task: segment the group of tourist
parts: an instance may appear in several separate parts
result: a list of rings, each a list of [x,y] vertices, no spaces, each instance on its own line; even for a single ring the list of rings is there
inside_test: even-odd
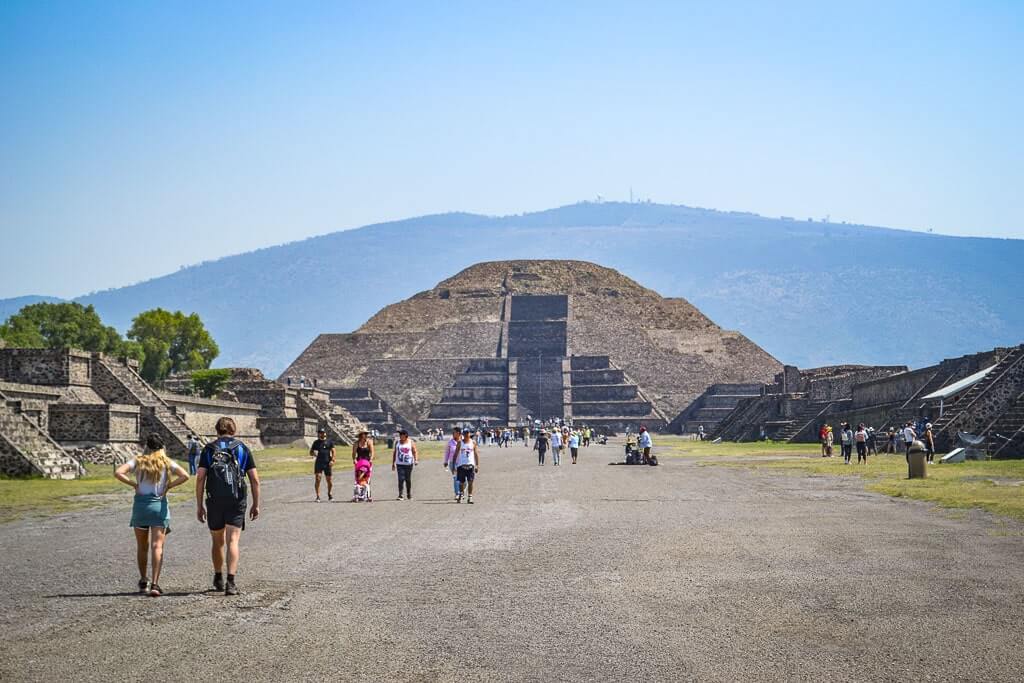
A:
[[[216,423],[217,438],[201,449],[196,464],[195,481],[196,515],[199,522],[207,524],[212,541],[213,587],[228,596],[239,594],[235,581],[238,568],[240,538],[246,519],[255,520],[259,517],[260,483],[255,461],[249,448],[234,438],[236,426],[232,418],[222,417]],[[162,593],[159,583],[166,537],[171,531],[167,492],[189,481],[189,473],[167,456],[162,439],[153,433],[146,440],[144,453],[115,468],[115,477],[135,490],[130,525],[133,529],[137,546],[137,561],[140,577],[138,584],[139,592],[158,598]],[[250,488],[253,503],[247,507]]]
[[[848,421],[840,424],[840,438],[841,450],[845,464],[851,464],[852,450],[856,447],[858,464],[862,463],[866,464],[869,453],[877,455],[874,437],[874,430],[860,422],[855,432]]]
[[[931,422],[926,422],[916,428],[912,421],[908,421],[900,428],[889,426],[886,435],[885,453],[897,453],[897,448],[901,446],[908,461],[911,448],[918,439],[923,446],[927,462],[934,462],[935,448],[935,441]],[[852,453],[856,448],[859,463],[866,463],[868,454],[877,454],[875,429],[860,422],[855,431],[847,421],[840,424],[839,439],[842,455],[846,464],[851,463]],[[832,457],[834,444],[836,439],[831,425],[823,424],[819,431],[819,439],[822,457]]]
[[[238,594],[236,579],[240,555],[239,546],[246,519],[255,520],[259,517],[260,485],[256,462],[249,448],[234,438],[237,428],[232,418],[224,417],[216,422],[217,439],[204,445],[194,433],[187,440],[189,471],[167,456],[161,436],[152,433],[146,440],[144,453],[115,469],[115,477],[135,490],[130,524],[136,539],[139,591],[156,598],[163,594],[159,584],[166,537],[171,529],[167,495],[171,490],[184,484],[195,474],[196,519],[207,525],[211,535],[214,589],[229,596]],[[521,440],[528,445],[531,435],[540,466],[550,449],[554,466],[560,465],[563,452],[568,449],[572,464],[577,464],[580,448],[589,446],[595,434],[590,427],[574,428],[564,424],[553,429],[507,428],[491,430],[453,428],[441,463],[451,477],[455,502],[473,504],[475,480],[480,468],[480,441],[502,446],[511,440]],[[391,469],[397,473],[399,500],[413,500],[413,472],[421,459],[417,446],[405,429],[399,431],[391,453]],[[320,503],[322,485],[325,481],[327,500],[334,501],[333,469],[337,455],[336,445],[321,428],[308,453],[314,460],[314,501]],[[370,431],[361,431],[351,449],[356,495],[353,500],[370,500],[369,483],[375,457],[375,443]],[[642,425],[638,433],[627,437],[648,462],[653,444],[649,432]],[[359,499],[361,489],[366,496]]]
[[[932,423],[926,422],[916,427],[913,421],[907,421],[900,430],[890,426],[888,431],[886,453],[896,453],[897,440],[903,445],[908,463],[911,449],[915,442],[920,439],[923,446],[926,458],[926,462],[930,463],[934,462],[935,448],[935,442]]]

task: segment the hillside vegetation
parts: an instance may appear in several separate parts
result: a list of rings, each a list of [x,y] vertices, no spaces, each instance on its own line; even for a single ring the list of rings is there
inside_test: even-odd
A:
[[[925,365],[946,357],[1024,341],[1024,309],[1019,302],[1024,287],[1024,241],[950,237],[872,227],[764,218],[754,215],[655,204],[585,203],[529,214],[496,218],[457,213],[422,217],[346,231],[204,263],[144,283],[90,295],[79,300],[94,305],[104,320],[125,331],[137,311],[157,307],[199,313],[222,348],[218,365],[251,365],[276,375],[320,333],[353,331],[384,306],[415,294],[477,262],[503,259],[560,258],[588,260],[613,268],[666,296],[683,296],[724,328],[739,330],[780,360],[805,367],[844,362]]]

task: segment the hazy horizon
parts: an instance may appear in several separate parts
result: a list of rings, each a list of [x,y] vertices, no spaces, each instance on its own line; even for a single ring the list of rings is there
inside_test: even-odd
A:
[[[431,216],[442,216],[448,214],[464,214],[477,215],[495,218],[505,218],[538,213],[594,201],[595,200],[581,200],[573,203],[531,211],[523,211],[507,214],[485,214],[478,212],[455,210],[417,216],[405,216],[363,225],[346,227],[321,233],[316,233],[284,242],[255,246],[247,250],[214,255],[206,254],[195,261],[184,263],[173,269],[160,273],[154,272],[138,280],[113,284],[105,287],[70,293],[66,295],[35,291],[23,292],[5,295],[0,291],[0,299],[13,299],[38,296],[52,298],[71,300],[110,290],[128,287],[210,261],[216,261],[294,242],[299,242],[350,230],[356,230],[377,225],[393,223]],[[889,230],[925,233],[939,236],[984,239],[1007,239],[1016,240],[1024,238],[976,235],[953,235],[930,231],[924,231],[881,225],[867,225],[844,222],[832,221],[827,224],[837,226],[846,225]],[[735,210],[713,207],[689,207],[685,205],[654,202],[658,206],[668,206],[683,207],[723,213],[739,213]],[[784,220],[805,221],[812,217],[803,218],[794,216],[769,216],[749,211],[744,213],[754,214],[769,220]],[[628,198],[624,200],[603,198],[601,203],[612,204],[629,204]],[[813,219],[820,224],[825,224],[821,219]],[[483,257],[482,261],[492,260]],[[633,203],[641,204],[641,200]]]
[[[661,203],[874,226],[961,236],[1024,238],[1024,167],[1024,5],[1009,3],[863,3],[853,7],[824,7],[814,2],[697,4],[652,2],[641,5],[523,3],[512,9],[467,3],[410,6],[402,3],[262,3],[181,7],[103,2],[61,5],[13,1],[0,6],[0,78],[6,105],[0,111],[0,239],[8,258],[0,272],[0,299],[32,294],[69,297],[143,281],[194,263],[371,224],[453,211],[498,216],[539,211],[601,196],[608,200],[648,199]]]

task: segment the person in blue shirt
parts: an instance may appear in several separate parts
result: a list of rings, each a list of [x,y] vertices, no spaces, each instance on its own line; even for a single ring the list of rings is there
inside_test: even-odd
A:
[[[214,571],[213,587],[228,596],[238,594],[235,580],[239,559],[239,541],[246,522],[247,488],[251,488],[252,504],[248,518],[253,521],[259,518],[260,484],[255,461],[249,448],[234,438],[236,427],[234,420],[229,417],[222,417],[216,422],[217,439],[206,446],[199,458],[196,479],[197,520],[207,523],[212,539],[212,560]],[[223,580],[226,553],[227,581]],[[234,462],[224,457],[226,453],[234,456]]]
[[[189,474],[193,477],[196,473],[197,469],[197,462],[203,448],[201,441],[196,434],[190,433],[187,441],[188,453]]]

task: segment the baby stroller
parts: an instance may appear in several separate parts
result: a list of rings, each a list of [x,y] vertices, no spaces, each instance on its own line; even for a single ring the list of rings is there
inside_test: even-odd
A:
[[[370,480],[372,473],[372,464],[367,460],[359,460],[356,464],[354,470],[355,481],[352,502],[372,502],[372,496],[370,486]]]

